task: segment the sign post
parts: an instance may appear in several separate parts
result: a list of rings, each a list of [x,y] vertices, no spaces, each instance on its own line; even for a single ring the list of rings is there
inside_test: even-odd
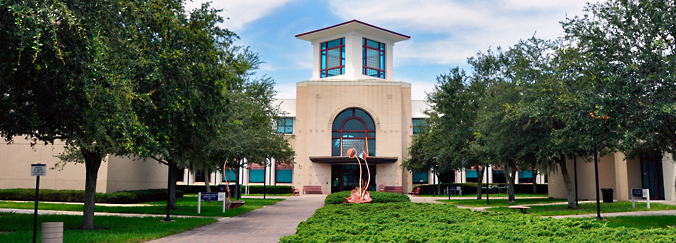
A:
[[[35,196],[34,217],[33,239],[34,243],[36,242],[37,228],[38,203],[39,199],[39,186],[40,176],[45,176],[46,174],[46,166],[45,164],[41,164],[37,163],[39,164],[31,164],[31,176],[36,176],[36,185]]]
[[[642,192],[643,190],[643,195],[647,200],[647,208],[650,209],[650,196],[649,189],[643,189]]]
[[[198,206],[197,213],[200,214],[201,212],[201,201],[221,201],[223,202],[222,206],[222,210],[223,214],[225,211],[226,199],[225,192],[198,192]]]
[[[632,189],[632,208],[635,208],[635,199],[636,197],[645,198],[647,199],[647,208],[650,209],[650,198],[649,189]]]

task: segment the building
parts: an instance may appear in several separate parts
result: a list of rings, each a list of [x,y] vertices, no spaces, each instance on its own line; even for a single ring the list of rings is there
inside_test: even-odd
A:
[[[242,185],[278,184],[295,186],[300,189],[306,185],[321,186],[323,194],[353,189],[358,183],[360,169],[356,160],[344,156],[350,147],[369,154],[368,165],[361,165],[362,176],[365,180],[370,171],[370,189],[375,190],[377,185],[402,186],[405,191],[411,191],[414,185],[435,183],[440,180],[428,172],[408,172],[399,165],[406,159],[412,137],[417,131],[416,126],[427,116],[422,112],[429,107],[423,100],[411,100],[411,84],[396,80],[393,62],[396,43],[410,39],[405,35],[355,20],[296,35],[300,39],[312,45],[313,67],[308,80],[296,83],[296,99],[281,99],[276,101],[286,116],[278,122],[278,130],[286,135],[296,153],[294,165],[275,165],[274,159],[268,169],[255,164],[241,169],[239,181]],[[99,172],[97,192],[105,192],[166,187],[167,167],[155,161],[142,161],[108,155]],[[34,188],[34,179],[30,175],[30,163],[43,163],[52,168],[59,160],[53,156],[64,150],[62,144],[31,147],[28,141],[18,139],[13,145],[0,144],[0,166],[6,169],[0,175],[0,188]],[[42,178],[41,188],[58,189],[83,189],[85,179],[84,166],[70,164],[59,170],[49,170],[46,176]],[[204,185],[205,176],[210,176],[209,182],[214,185],[233,181],[235,173],[229,171],[225,173],[217,172],[206,175],[199,170],[184,169],[178,183],[189,185]],[[476,182],[477,175],[474,170],[469,169],[456,172],[443,181]],[[504,178],[504,171],[491,167],[485,173],[484,182],[501,182]],[[532,175],[527,171],[520,174],[517,180],[533,182]],[[545,182],[539,174],[536,180],[541,183]]]
[[[676,201],[675,179],[676,165],[671,154],[659,155],[644,155],[639,158],[627,158],[621,152],[616,152],[611,154],[598,158],[598,164],[599,188],[612,188],[614,191],[614,200],[623,201],[631,200],[631,189],[650,189],[650,200],[657,200]],[[575,188],[574,168],[577,162],[577,173],[578,199],[596,200],[594,165],[593,158],[588,161],[579,159],[567,161],[567,166],[573,186]],[[566,191],[560,171],[557,173],[550,173],[548,189],[549,189],[549,196],[555,198],[566,198]]]

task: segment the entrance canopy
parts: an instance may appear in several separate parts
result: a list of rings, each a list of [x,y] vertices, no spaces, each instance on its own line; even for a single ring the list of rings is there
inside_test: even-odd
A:
[[[317,157],[309,157],[312,162],[318,163],[337,164],[335,165],[342,164],[346,165],[349,164],[359,164],[355,158],[351,158],[343,156],[319,156]],[[394,163],[399,159],[396,157],[368,157],[366,161],[370,164],[379,164],[390,163]]]

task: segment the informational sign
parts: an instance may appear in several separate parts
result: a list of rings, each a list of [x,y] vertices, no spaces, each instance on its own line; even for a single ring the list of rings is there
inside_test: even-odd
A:
[[[46,164],[31,164],[31,176],[46,176]]]
[[[204,192],[200,193],[200,200],[203,201],[224,201],[225,199],[225,193],[221,192]]]
[[[225,211],[225,203],[226,199],[225,192],[199,192],[198,195],[198,203],[197,214],[201,213],[201,202],[204,201],[223,201],[222,210],[224,213]]]
[[[650,209],[650,194],[649,189],[631,189],[632,194],[632,208],[635,208],[635,198],[646,198],[647,208]]]

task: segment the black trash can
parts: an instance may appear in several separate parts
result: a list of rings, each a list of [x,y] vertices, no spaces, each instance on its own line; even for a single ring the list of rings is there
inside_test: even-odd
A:
[[[614,189],[612,188],[602,188],[600,189],[602,193],[603,203],[612,203],[613,201],[613,197]]]

